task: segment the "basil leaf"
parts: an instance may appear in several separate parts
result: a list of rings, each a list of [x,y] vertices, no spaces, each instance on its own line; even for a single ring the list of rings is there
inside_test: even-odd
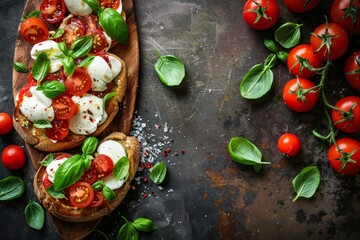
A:
[[[259,173],[260,172],[262,168],[262,164],[255,164],[254,163],[253,168],[256,173]]]
[[[65,42],[59,42],[58,44],[58,48],[63,52],[65,56],[66,56],[70,55],[68,54],[68,50],[66,45]]]
[[[42,13],[42,11],[38,10],[34,11],[33,11],[26,15],[23,20],[31,17],[39,17]]]
[[[116,195],[114,191],[110,188],[107,186],[105,184],[102,190],[102,193],[105,198],[110,201],[112,201],[116,199]]]
[[[269,68],[273,68],[276,65],[277,61],[277,55],[275,53],[271,53],[265,60],[265,67]]]
[[[292,183],[294,191],[298,194],[296,196],[293,200],[293,202],[297,200],[300,197],[308,198],[312,197],[315,193],[320,183],[320,173],[317,167],[318,166],[310,166],[306,167],[293,179]]]
[[[106,101],[116,96],[117,94],[117,92],[111,92],[109,93],[108,93],[104,96],[103,101],[103,107],[105,110],[106,105]]]
[[[150,177],[153,182],[157,184],[161,184],[163,181],[166,175],[167,169],[165,162],[158,162],[150,171]]]
[[[25,214],[25,218],[27,223],[30,227],[35,229],[38,230],[42,229],[45,219],[45,215],[44,211],[42,207],[39,203],[35,202],[28,202],[30,203],[26,206],[24,214]]]
[[[43,80],[48,73],[49,71],[50,66],[50,62],[45,52],[41,52],[37,57],[33,65],[32,72],[34,80],[35,79],[39,82]]]
[[[271,86],[273,82],[273,72],[268,68],[262,64],[258,64],[254,66],[253,66],[245,76],[241,82],[240,87],[240,92],[241,96],[247,99],[257,99],[265,95],[271,88]]]
[[[84,2],[97,14],[101,9],[101,7],[98,1],[99,0],[81,0]]]
[[[116,240],[138,240],[139,238],[139,234],[137,230],[131,222],[126,222],[120,229],[117,235]]]
[[[91,137],[86,138],[83,144],[82,149],[83,154],[90,155],[94,153],[98,145],[99,141],[96,137],[91,136]]]
[[[92,183],[92,188],[96,191],[103,189],[103,188],[105,185],[103,180],[100,180],[98,181],[93,184]]]
[[[53,185],[52,185],[50,186],[47,188],[46,187],[46,191],[54,198],[57,199],[61,199],[66,198],[65,194],[63,190],[57,191],[56,192]]]
[[[77,154],[76,154],[64,161],[55,173],[54,182],[53,181],[54,190],[57,191],[62,190],[65,188],[70,186],[80,179],[84,171],[83,166],[81,159],[81,155]]]
[[[22,179],[18,177],[14,176],[9,176],[0,180],[0,201],[9,200],[15,199],[21,196],[25,189],[25,185]]]
[[[99,17],[99,23],[100,25],[107,34],[121,44],[123,44],[127,43],[129,34],[128,28],[125,21],[121,15],[120,13],[119,13],[115,10],[110,8],[106,8],[104,11],[100,12]]]
[[[274,41],[270,39],[266,38],[264,38],[263,42],[265,47],[272,52],[275,53],[278,51],[277,47]]]
[[[288,53],[283,51],[279,51],[277,54],[278,59],[279,59],[285,64],[287,64]]]
[[[85,170],[89,169],[92,161],[93,157],[92,155],[82,155],[82,158],[83,166]]]
[[[79,38],[74,41],[70,48],[73,52],[72,57],[75,58],[79,58],[84,56],[87,54],[88,54],[92,47],[93,41],[93,37],[91,36],[84,36]]]
[[[42,89],[45,96],[49,97],[49,98],[53,99],[57,97],[66,91],[66,88],[64,84],[60,82],[56,81],[50,81],[52,82],[47,82],[43,84],[43,89]]]
[[[301,34],[300,27],[304,25],[290,22],[287,22],[280,26],[275,32],[275,38],[278,43],[283,47],[288,49],[293,47],[297,45],[300,41],[301,37]]]
[[[136,229],[142,232],[151,232],[155,230],[156,230],[157,227],[153,221],[149,219],[143,218],[138,218],[134,220],[133,224]]]
[[[130,163],[128,158],[126,156],[121,158],[116,162],[116,163],[114,167],[113,174],[116,179],[120,180],[124,179],[128,176],[130,167]]]
[[[91,55],[93,56],[89,56],[84,59],[79,65],[79,67],[84,67],[88,65],[94,60],[95,56]]]
[[[71,57],[65,57],[62,61],[62,63],[64,67],[65,73],[71,77],[75,70],[75,63],[73,58]]]
[[[14,62],[13,64],[13,68],[16,72],[23,73],[28,73],[29,71],[28,67],[23,63],[21,62]]]
[[[33,124],[36,128],[43,129],[48,128],[52,128],[52,126],[50,122],[46,120],[36,120]]]
[[[54,157],[52,153],[50,153],[45,159],[38,163],[41,164],[43,166],[47,167],[54,159]]]
[[[58,38],[64,34],[64,28],[58,28],[52,37],[54,39]],[[61,48],[60,50],[62,51]]]
[[[159,79],[163,83],[168,86],[178,86],[182,81],[185,75],[185,69],[184,65],[179,59],[172,55],[167,55],[165,56],[160,56],[154,67],[155,67],[156,72]]]

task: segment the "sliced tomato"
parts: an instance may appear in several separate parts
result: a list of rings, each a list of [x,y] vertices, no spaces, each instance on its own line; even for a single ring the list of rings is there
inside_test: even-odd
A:
[[[34,74],[30,73],[28,79],[27,85],[36,86],[37,86],[37,80],[33,78],[33,75]]]
[[[60,81],[58,82],[64,83],[66,78],[66,77],[63,70],[61,69],[56,72],[52,73],[48,73],[46,77],[45,76],[44,81],[50,81],[48,82],[55,81]]]
[[[102,7],[107,8],[111,8],[115,10],[119,8],[120,4],[120,0],[99,0],[99,2],[101,6]]]
[[[91,204],[94,198],[94,191],[89,183],[83,182],[78,182],[71,186],[69,191],[70,195],[70,201],[73,206],[81,208],[85,208]]]
[[[114,168],[114,164],[111,158],[108,156],[104,154],[101,154],[97,156],[92,160],[91,168],[95,169],[96,170],[97,178],[99,179],[107,176],[111,174]]]
[[[52,128],[46,128],[45,131],[46,136],[53,140],[61,140],[65,138],[68,135],[69,131],[69,125],[67,120],[58,120],[56,119],[51,122]]]
[[[68,24],[74,24],[80,28],[81,28],[81,29],[85,34],[86,30],[86,26],[82,18],[77,16],[72,17],[69,21]]]
[[[84,16],[84,20],[86,28],[87,29],[97,29],[102,30],[102,28],[99,23],[98,16],[96,15],[90,14],[92,15],[89,15],[85,17]]]
[[[27,84],[29,85],[27,85],[20,90],[18,96],[18,104],[21,104],[23,101],[25,96],[28,97],[32,97],[32,93],[28,90],[33,86],[31,85]]]
[[[55,40],[58,42],[65,42],[66,45],[69,49],[71,45],[76,39],[77,39],[85,35],[85,33],[81,27],[80,27],[76,24],[71,23],[71,24],[66,25],[64,29],[64,34],[60,37]]]
[[[42,10],[42,18],[47,22],[51,23],[55,23],[59,22],[63,19],[67,9],[65,4],[63,0],[45,0],[41,3],[40,8],[41,12]]]
[[[103,31],[102,30],[94,29],[89,29],[86,34],[87,35],[89,35],[93,37],[93,41],[92,48],[90,52],[92,53],[96,53],[101,51],[106,47],[107,43],[106,38]]]
[[[77,110],[78,109],[76,104],[70,97],[65,94],[63,94],[53,99],[52,104],[54,111],[56,120],[57,119],[69,119],[76,114]]]
[[[83,95],[90,89],[91,85],[91,79],[89,75],[85,69],[83,68],[76,68],[72,76],[68,76],[65,82],[65,85],[67,89],[67,92],[72,95],[81,96]]]
[[[86,182],[90,184],[91,184],[95,183],[98,179],[97,178],[96,170],[94,168],[90,167],[89,169],[85,171],[80,180],[81,181]]]
[[[105,199],[103,195],[100,191],[95,191],[94,199],[93,200],[89,206],[90,207],[98,207],[102,205]]]
[[[49,31],[47,27],[43,21],[39,18],[35,17],[31,17],[26,19],[21,23],[20,28],[20,33],[24,40],[29,42],[33,44],[47,40],[49,36]]]
[[[43,179],[43,182],[44,188],[47,188],[53,185],[53,183],[49,180],[48,175],[46,172]]]
[[[65,158],[69,158],[73,155],[67,153],[63,153],[61,154],[55,158],[55,160],[59,160]]]

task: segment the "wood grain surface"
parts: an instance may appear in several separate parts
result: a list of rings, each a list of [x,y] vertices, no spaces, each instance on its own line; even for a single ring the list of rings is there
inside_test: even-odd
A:
[[[103,133],[99,137],[101,138],[115,131],[119,131],[129,135],[135,107],[139,73],[139,44],[136,20],[134,11],[133,0],[123,0],[123,8],[126,14],[126,20],[129,30],[129,40],[127,44],[123,45],[118,44],[109,51],[110,52],[115,54],[124,60],[128,68],[128,83],[126,92],[121,109],[116,117]],[[58,220],[54,217],[52,217],[55,226],[61,238],[66,239],[79,239],[83,238],[96,228],[101,221],[101,219],[83,223],[70,223]],[[28,66],[32,66],[33,62],[30,56],[32,45],[22,39],[21,35],[18,32],[16,39],[14,54],[14,62],[19,61],[24,63]],[[13,71],[13,79],[12,83],[13,87],[13,93],[14,97],[27,82],[28,74],[20,73]],[[26,144],[28,155],[35,169],[38,169],[38,162],[42,160],[47,154],[36,149],[30,145]],[[23,15],[39,8],[41,0],[30,0],[25,4]],[[70,151],[73,152],[77,152],[77,148]]]

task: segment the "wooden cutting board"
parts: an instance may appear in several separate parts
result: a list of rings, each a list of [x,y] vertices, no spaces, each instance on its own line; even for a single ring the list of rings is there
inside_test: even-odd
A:
[[[126,14],[126,20],[129,30],[129,42],[125,45],[121,45],[119,44],[110,50],[110,52],[115,54],[124,60],[128,68],[128,84],[125,96],[122,105],[122,109],[117,116],[104,132],[99,137],[105,136],[112,132],[119,131],[129,135],[135,107],[138,81],[139,75],[139,45],[137,27],[133,3],[133,0],[123,0],[123,8]],[[89,234],[96,228],[101,221],[101,219],[83,223],[70,223],[59,220],[52,216],[55,227],[62,239],[79,239],[83,238]],[[21,35],[18,33],[16,38],[16,42],[14,54],[14,62],[18,61],[25,63],[28,67],[34,63],[30,56],[32,45],[22,39]],[[26,85],[28,74],[20,73],[13,71],[13,79],[12,83],[14,96],[18,93],[21,88]],[[30,145],[26,144],[28,155],[35,169],[38,169],[38,162],[48,154],[34,148]],[[24,8],[23,15],[39,9],[40,4],[43,0],[28,0]],[[72,151],[77,151],[76,149]]]

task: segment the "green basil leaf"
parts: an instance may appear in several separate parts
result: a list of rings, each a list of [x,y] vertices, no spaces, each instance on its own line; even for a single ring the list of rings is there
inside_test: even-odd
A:
[[[139,238],[139,234],[137,230],[131,222],[126,222],[120,229],[117,235],[116,240],[138,240]]]
[[[18,177],[14,176],[9,176],[0,180],[0,201],[10,200],[15,199],[21,196],[25,189],[25,185],[22,179]]]
[[[129,174],[130,164],[129,160],[126,156],[121,158],[116,162],[116,163],[114,167],[113,174],[116,179],[122,180],[126,178]]]
[[[41,52],[37,57],[33,65],[32,72],[34,80],[35,79],[39,82],[43,80],[48,73],[50,68],[50,62],[45,52]]]
[[[150,171],[150,177],[153,182],[157,184],[161,184],[165,178],[167,172],[167,168],[165,162],[158,162]]]
[[[308,198],[312,197],[315,193],[320,183],[320,173],[317,167],[318,166],[309,166],[307,167],[306,167],[294,178],[292,182],[293,188],[294,190],[297,194],[293,201],[295,201],[300,197]]]
[[[279,59],[285,64],[287,64],[288,53],[283,51],[279,51],[277,54],[278,59]]]
[[[105,184],[103,180],[100,180],[98,181],[93,184],[92,183],[92,188],[96,191],[103,189],[103,188],[105,185]]]
[[[86,170],[90,168],[93,157],[92,155],[82,155],[82,160],[84,169]]]
[[[79,65],[79,67],[84,67],[88,65],[94,60],[95,56],[91,55],[93,56],[89,56],[84,59]]]
[[[33,11],[28,14],[26,14],[26,16],[22,20],[33,17],[39,17],[42,13],[42,11],[38,10],[34,11]]]
[[[83,154],[90,155],[94,153],[98,145],[99,141],[96,137],[91,136],[91,137],[86,138],[83,144],[82,149]]]
[[[258,64],[254,66],[253,66],[245,76],[242,80],[240,86],[240,92],[241,96],[247,99],[257,99],[265,95],[271,88],[271,86],[273,82],[273,72],[262,64]]]
[[[69,56],[67,47],[65,43],[66,42],[60,42],[58,43],[58,47],[62,52],[62,54],[63,52],[65,56]]]
[[[75,58],[79,58],[84,56],[87,54],[88,54],[92,47],[93,41],[93,37],[91,36],[84,36],[79,38],[74,41],[70,48],[73,52],[72,57]]]
[[[268,38],[264,38],[263,42],[265,47],[272,52],[275,53],[279,50],[278,49],[274,41]]]
[[[13,64],[13,68],[16,72],[23,73],[28,73],[29,71],[28,67],[23,63],[21,62],[14,62]]]
[[[65,72],[68,76],[72,76],[73,72],[74,74],[75,68],[75,63],[73,58],[71,57],[65,57],[62,61],[62,63],[64,67]]]
[[[116,199],[116,195],[114,191],[110,188],[108,186],[104,185],[104,187],[102,189],[102,193],[105,198],[106,199],[110,201],[112,201]]]
[[[47,167],[54,159],[54,157],[52,153],[50,153],[45,159],[39,162],[39,164],[40,164],[45,167]]]
[[[103,107],[105,110],[106,105],[106,101],[116,96],[117,94],[117,92],[111,92],[109,93],[108,93],[104,96],[103,101]]]
[[[95,13],[96,15],[101,9],[101,7],[98,1],[99,0],[83,0],[83,2],[85,2]]]
[[[168,86],[178,86],[182,81],[185,76],[185,68],[183,63],[179,59],[172,55],[167,55],[165,56],[160,56],[154,67],[155,67],[156,72],[159,79],[163,83]]]
[[[42,207],[39,203],[35,202],[28,202],[30,203],[26,206],[24,214],[25,214],[25,218],[28,225],[29,226],[34,229],[38,230],[42,229],[45,221],[45,215],[44,211]]]
[[[53,99],[64,93],[66,90],[66,88],[64,84],[60,82],[56,81],[50,81],[52,82],[47,82],[43,84],[43,89],[42,89],[45,96],[49,97],[49,98]]]
[[[290,22],[287,22],[280,26],[275,32],[275,38],[278,43],[283,47],[288,49],[293,47],[297,45],[300,41],[301,37],[301,34],[300,27],[304,25]]]
[[[272,68],[276,65],[277,61],[277,55],[275,53],[271,53],[265,60],[265,63],[264,63],[267,68]]]
[[[57,199],[61,199],[66,198],[65,194],[63,190],[57,191],[56,192],[53,185],[52,185],[50,186],[47,188],[46,187],[46,191],[54,198]]]
[[[126,23],[120,13],[119,13],[115,10],[110,8],[106,8],[104,11],[100,12],[99,17],[99,23],[100,25],[107,34],[121,44],[123,44],[127,43],[129,34],[128,28]]]
[[[157,227],[153,221],[149,219],[143,218],[138,218],[134,220],[133,224],[136,229],[142,232],[151,232],[155,230],[156,230]]]
[[[46,120],[37,120],[33,123],[36,128],[43,129],[48,128],[52,128],[52,126],[50,122]]]
[[[260,172],[262,168],[262,164],[255,164],[254,163],[253,168],[256,173],[259,173]]]
[[[64,161],[55,173],[54,182],[53,181],[54,190],[57,191],[65,189],[65,188],[70,186],[80,179],[84,171],[83,165],[81,159],[81,155],[77,154],[76,154]]]
[[[54,39],[58,38],[64,34],[64,28],[58,28],[52,37]]]

